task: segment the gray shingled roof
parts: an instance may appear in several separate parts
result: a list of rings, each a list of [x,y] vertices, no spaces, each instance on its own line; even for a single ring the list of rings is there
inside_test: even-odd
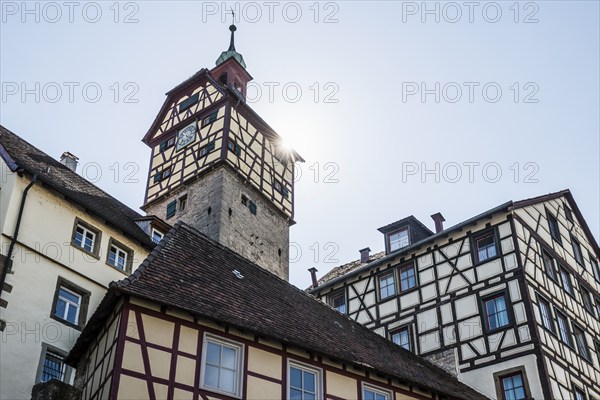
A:
[[[13,172],[21,169],[31,175],[38,174],[37,179],[68,198],[109,223],[144,245],[151,248],[155,246],[150,237],[133,221],[143,216],[119,201],[98,187],[65,166],[55,159],[29,143],[11,131],[0,125],[0,155]]]
[[[208,238],[190,226],[179,222],[137,270],[127,278],[112,285],[107,296],[84,330],[68,358],[71,364],[77,363],[102,320],[114,306],[117,293],[130,294],[248,331],[343,361],[371,369],[429,389],[452,398],[471,399],[484,399],[485,397],[434,365],[355,322],[285,281],[254,264],[222,245]],[[234,271],[238,271],[244,278],[239,278]]]

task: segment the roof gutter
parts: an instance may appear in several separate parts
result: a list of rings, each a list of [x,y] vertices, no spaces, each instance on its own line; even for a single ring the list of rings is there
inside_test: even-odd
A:
[[[24,208],[28,193],[32,186],[36,183],[37,179],[37,173],[35,173],[31,181],[24,190],[23,192],[14,232],[12,236],[11,242],[3,265],[2,274],[0,278],[0,295],[3,289],[5,281],[8,271],[12,266],[12,256],[19,232],[22,218],[24,212]]]
[[[313,294],[336,284],[336,283],[344,281],[351,277],[358,275],[362,273],[396,258],[401,255],[417,249],[425,244],[432,242],[441,237],[445,236],[454,231],[457,231],[488,216],[504,210],[508,211],[514,202],[510,201],[496,207],[453,226],[438,233],[432,235],[401,249],[376,260],[346,274],[341,275],[314,288],[308,289],[306,293]]]

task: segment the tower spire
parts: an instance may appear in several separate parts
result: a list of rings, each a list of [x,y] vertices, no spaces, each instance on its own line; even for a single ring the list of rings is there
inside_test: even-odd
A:
[[[220,57],[217,59],[216,64],[217,66],[221,64],[230,58],[235,58],[241,66],[245,69],[246,65],[242,55],[236,51],[234,41],[234,34],[237,29],[235,25],[235,14],[233,10],[231,10],[232,18],[232,23],[229,27],[230,33],[231,31],[230,44],[228,50],[221,53]]]
[[[231,34],[230,45],[228,51],[235,51],[234,38],[234,33],[237,29],[235,25],[235,13],[233,9],[231,9],[232,19],[232,23],[229,28],[230,32],[231,30]]]

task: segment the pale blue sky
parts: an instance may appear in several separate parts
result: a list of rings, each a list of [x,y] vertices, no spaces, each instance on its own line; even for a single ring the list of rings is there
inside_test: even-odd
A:
[[[428,15],[420,2],[272,2],[271,21],[268,2],[77,2],[70,11],[63,3],[27,3],[31,13],[24,12],[21,2],[2,2],[0,66],[2,86],[1,123],[56,158],[67,149],[78,156],[90,179],[94,179],[97,165],[103,170],[97,184],[135,209],[142,204],[150,150],[140,141],[164,101],[164,93],[203,67],[211,68],[220,53],[228,47],[228,22],[221,18],[223,7],[238,9],[236,48],[243,54],[255,84],[249,90],[252,106],[307,160],[296,188],[296,225],[291,228],[291,282],[303,288],[311,282],[306,268],[317,266],[320,275],[340,263],[356,259],[360,248],[368,246],[375,252],[383,249],[383,238],[376,228],[412,214],[432,228],[431,214],[442,211],[448,227],[501,203],[570,188],[597,239],[600,235],[599,8],[598,1],[477,2],[471,10],[463,3],[427,2]],[[434,170],[439,162],[439,173],[422,174],[423,167]],[[278,85],[269,99],[269,85]],[[24,87],[34,91],[22,98]],[[421,89],[431,90],[422,100]],[[469,180],[469,165],[475,174]],[[96,102],[96,88],[102,91]]]

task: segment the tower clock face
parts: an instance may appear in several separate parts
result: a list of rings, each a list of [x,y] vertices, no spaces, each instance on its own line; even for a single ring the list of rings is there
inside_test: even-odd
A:
[[[196,124],[192,123],[178,132],[177,139],[176,151],[177,151],[194,141],[196,133]]]

